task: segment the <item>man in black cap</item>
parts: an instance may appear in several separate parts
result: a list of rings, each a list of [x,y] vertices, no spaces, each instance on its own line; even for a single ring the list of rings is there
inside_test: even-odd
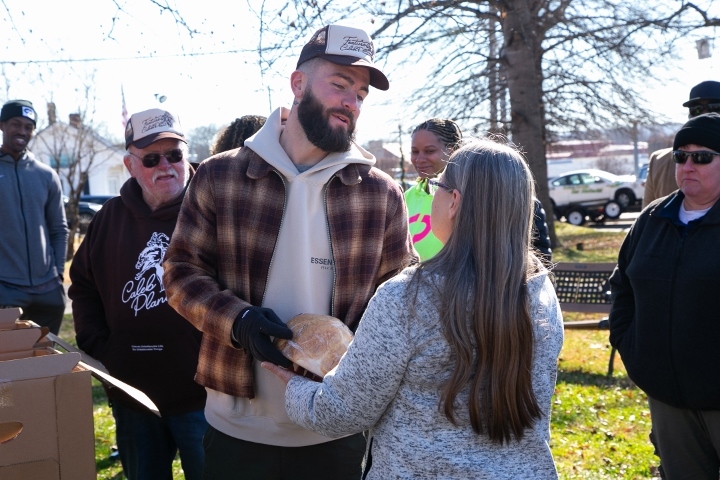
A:
[[[642,204],[643,209],[654,200],[668,195],[678,189],[675,177],[675,164],[672,159],[672,147],[654,151],[649,158],[648,170]],[[694,86],[690,91],[689,100],[682,105],[688,108],[688,118],[693,118],[704,113],[713,112],[720,112],[720,82],[712,81],[704,81]]]
[[[285,412],[285,386],[275,375],[259,366],[265,360],[288,368],[292,365],[273,345],[270,337],[292,338],[285,322],[299,313],[333,315],[355,330],[368,302],[379,285],[416,260],[409,233],[403,193],[391,177],[374,167],[375,158],[354,142],[355,125],[371,86],[386,91],[389,81],[374,63],[374,43],[364,30],[332,24],[318,30],[302,50],[296,69],[289,78],[294,99],[287,122],[283,125],[281,108],[272,113],[259,131],[238,150],[223,152],[201,163],[187,193],[164,263],[168,302],[203,333],[196,381],[207,388],[206,417],[210,426],[205,437],[205,475],[215,479],[359,479],[366,443],[361,433],[334,440],[293,424]]]
[[[65,309],[66,295],[62,284],[68,237],[61,183],[57,174],[52,168],[38,161],[27,148],[36,126],[37,115],[31,102],[26,100],[14,100],[6,103],[0,112],[0,129],[4,135],[0,149],[0,217],[0,298],[0,307],[21,307],[23,312],[20,318],[30,320],[47,327],[56,335],[59,331]]]

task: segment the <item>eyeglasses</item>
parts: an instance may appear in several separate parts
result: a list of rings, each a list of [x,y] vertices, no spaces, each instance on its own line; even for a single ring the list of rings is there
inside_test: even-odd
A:
[[[161,154],[157,153],[148,154],[142,157],[139,156],[131,152],[128,152],[129,154],[134,156],[142,161],[143,166],[147,168],[154,168],[159,164],[161,157],[165,157],[169,163],[177,163],[182,161],[184,157],[183,150],[181,149],[172,149]]]
[[[705,151],[689,152],[678,150],[676,150],[672,152],[673,154],[673,158],[674,162],[678,164],[682,164],[686,163],[687,159],[690,158],[694,164],[700,164],[702,165],[711,163],[716,156],[720,155],[720,153]]]
[[[444,189],[450,192],[457,189],[455,189],[437,180],[432,179],[428,179],[428,185],[429,185],[436,190],[440,188]]]
[[[720,112],[720,103],[709,103],[705,105],[700,104],[688,107],[690,116],[694,117],[704,113]]]

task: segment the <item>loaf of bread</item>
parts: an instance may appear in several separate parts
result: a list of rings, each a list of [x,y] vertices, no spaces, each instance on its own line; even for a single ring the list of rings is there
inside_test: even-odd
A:
[[[293,332],[293,340],[288,340],[276,338],[273,343],[287,358],[296,364],[317,375],[323,377],[339,363],[340,359],[344,354],[353,338],[353,334],[347,326],[338,319],[332,316],[312,314],[300,314],[287,321],[287,325]]]

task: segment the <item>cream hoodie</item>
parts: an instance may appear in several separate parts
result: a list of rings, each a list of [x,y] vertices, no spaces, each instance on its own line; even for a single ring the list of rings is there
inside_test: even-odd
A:
[[[262,128],[244,143],[282,174],[286,190],[285,210],[270,269],[268,281],[262,306],[273,309],[284,322],[301,313],[330,314],[334,277],[334,263],[328,230],[325,206],[325,187],[335,173],[351,163],[374,165],[376,159],[368,152],[354,144],[348,152],[330,154],[313,167],[302,173],[298,171],[279,143],[282,128],[279,109],[272,113]],[[275,375],[259,366],[256,360],[253,365],[256,393],[255,399],[234,397],[209,389],[205,415],[211,426],[228,435],[247,441],[271,445],[294,447],[312,445],[333,440],[296,425],[288,417],[285,410],[285,386]]]

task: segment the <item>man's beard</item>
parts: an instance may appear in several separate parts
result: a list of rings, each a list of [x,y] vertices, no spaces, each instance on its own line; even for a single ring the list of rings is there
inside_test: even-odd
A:
[[[319,100],[313,94],[309,88],[298,106],[298,119],[309,141],[316,147],[326,152],[345,152],[349,150],[355,139],[355,120],[352,112],[343,108],[332,108],[325,110]],[[349,120],[347,131],[340,127],[333,129],[329,123],[329,116],[333,113],[341,114]]]

